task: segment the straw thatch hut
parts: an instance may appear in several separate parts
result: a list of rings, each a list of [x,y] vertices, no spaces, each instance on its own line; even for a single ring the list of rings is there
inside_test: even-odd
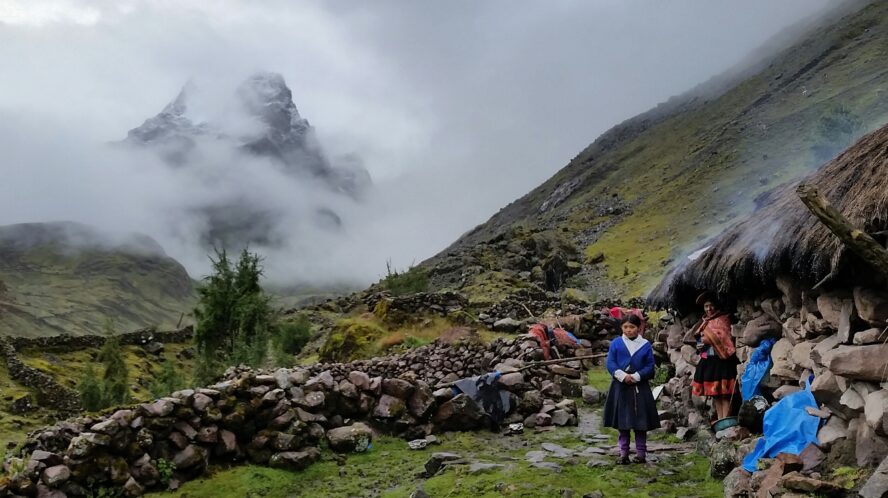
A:
[[[685,309],[691,305],[697,292],[704,289],[716,291],[723,297],[756,295],[776,288],[777,277],[797,281],[808,287],[830,275],[829,286],[850,287],[862,285],[883,286],[883,277],[855,255],[807,209],[795,192],[800,182],[816,186],[837,209],[854,225],[884,243],[884,232],[888,227],[888,125],[862,138],[836,158],[808,177],[781,187],[759,200],[760,208],[747,219],[734,225],[707,244],[708,248],[694,260],[675,268],[649,296],[649,303],[656,306]]]

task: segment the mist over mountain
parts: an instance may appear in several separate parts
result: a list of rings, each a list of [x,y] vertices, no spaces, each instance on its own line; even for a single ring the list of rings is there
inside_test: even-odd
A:
[[[249,76],[227,99],[212,98],[220,92],[201,91],[201,87],[192,82],[185,85],[176,97],[159,113],[128,133],[122,145],[144,147],[157,153],[170,167],[187,169],[205,160],[205,148],[229,149],[233,157],[268,159],[281,172],[294,181],[320,182],[325,191],[359,201],[371,186],[370,176],[358,156],[352,155],[339,160],[329,159],[316,137],[314,129],[299,113],[292,99],[292,93],[280,73],[260,72]],[[226,248],[235,250],[255,244],[274,247],[284,246],[292,227],[283,225],[287,215],[277,206],[243,194],[214,200],[205,205],[191,207],[188,214],[203,221],[206,229],[198,236],[206,248]],[[310,208],[307,217],[313,218],[317,227],[333,230],[342,229],[342,220],[333,207],[322,202]],[[243,175],[252,175],[251,166],[245,160]]]

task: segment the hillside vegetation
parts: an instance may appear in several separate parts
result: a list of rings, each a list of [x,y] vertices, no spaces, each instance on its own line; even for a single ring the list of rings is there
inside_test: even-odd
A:
[[[668,269],[736,219],[750,212],[763,195],[784,182],[811,171],[834,156],[856,138],[888,121],[888,4],[877,1],[837,21],[810,29],[790,47],[741,73],[718,78],[611,129],[586,148],[552,178],[471,231],[446,250],[423,264],[438,287],[472,288],[490,281],[507,284],[524,269],[508,268],[509,251],[481,249],[493,239],[513,232],[516,227],[568,237],[584,252],[584,268],[572,284],[593,293],[644,295]],[[467,276],[460,264],[467,260],[483,270]]]
[[[0,227],[0,334],[31,337],[66,333],[74,335],[99,334],[107,317],[113,317],[116,331],[126,332],[145,327],[172,328],[190,311],[195,298],[191,280],[183,266],[165,254],[155,242],[145,236],[136,236],[120,241],[106,241],[90,227],[72,223],[35,223]]]

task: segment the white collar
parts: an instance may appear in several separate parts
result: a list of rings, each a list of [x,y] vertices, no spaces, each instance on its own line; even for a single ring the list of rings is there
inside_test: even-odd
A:
[[[626,347],[630,354],[630,358],[642,347],[649,342],[639,334],[635,339],[629,339],[626,335],[622,335],[622,339]]]

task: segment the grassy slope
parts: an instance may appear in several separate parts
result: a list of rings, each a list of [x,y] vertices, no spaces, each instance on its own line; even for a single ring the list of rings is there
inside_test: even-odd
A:
[[[36,336],[66,333],[77,335],[101,333],[104,320],[111,318],[117,331],[129,331],[148,326],[171,327],[176,325],[182,313],[190,310],[194,300],[191,282],[184,268],[176,261],[165,256],[137,254],[117,248],[91,247],[75,250],[63,242],[51,241],[26,247],[16,246],[12,242],[0,240],[0,277],[4,290],[0,291],[0,334],[21,336]],[[8,228],[0,226],[0,235]]]
[[[876,3],[831,26],[817,30],[801,42],[777,55],[765,68],[741,81],[716,98],[695,98],[692,93],[672,100],[669,104],[620,125],[597,140],[547,182],[503,210],[449,249],[474,244],[519,222],[564,229],[579,239],[594,240],[586,249],[587,255],[605,254],[606,275],[633,296],[647,291],[672,263],[741,216],[753,210],[755,197],[820,165],[811,148],[823,140],[818,134],[819,119],[834,106],[843,106],[861,119],[865,126],[858,134],[888,122],[888,4]],[[602,199],[615,195],[631,204],[631,211],[623,217],[604,219],[595,209]],[[541,214],[538,208],[557,187],[574,180],[581,184],[560,206]],[[604,227],[603,235],[587,236],[594,227]]]

